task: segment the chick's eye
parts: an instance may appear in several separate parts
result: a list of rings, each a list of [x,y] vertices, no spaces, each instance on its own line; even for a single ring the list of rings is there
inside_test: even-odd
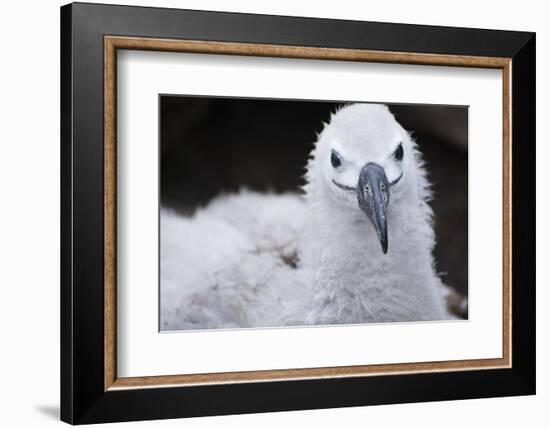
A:
[[[402,160],[404,156],[404,152],[403,147],[401,142],[394,153],[394,156],[396,160],[400,161]]]
[[[332,152],[331,155],[331,163],[334,168],[339,168],[337,167],[341,166],[341,160],[338,155],[334,152]]]

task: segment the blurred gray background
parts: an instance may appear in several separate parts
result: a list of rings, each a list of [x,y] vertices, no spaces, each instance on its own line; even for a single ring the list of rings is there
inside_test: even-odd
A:
[[[339,103],[323,102],[196,97],[161,95],[160,103],[161,204],[188,215],[221,192],[236,191],[241,187],[262,191],[270,190],[277,192],[297,191],[303,183],[304,166],[319,132]],[[437,241],[435,252],[436,267],[445,283],[467,297],[468,284],[468,107],[454,106],[387,104],[404,128],[414,132],[414,136],[424,156],[434,192],[434,199],[431,204],[434,210]]]

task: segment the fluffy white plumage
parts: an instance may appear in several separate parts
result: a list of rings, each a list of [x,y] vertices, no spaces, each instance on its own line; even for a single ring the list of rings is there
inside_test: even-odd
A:
[[[431,195],[423,163],[415,143],[384,105],[354,104],[335,112],[319,137],[307,166],[305,195],[290,194],[280,195],[256,193],[244,190],[237,194],[220,196],[187,219],[165,209],[161,210],[161,329],[166,330],[257,327],[289,325],[438,320],[450,318],[445,309],[441,282],[435,272],[432,254],[435,240],[432,224],[432,212],[427,202]],[[378,209],[387,224],[388,236],[387,255],[381,248],[382,241],[375,226],[357,202],[367,164],[375,164],[385,177],[381,188],[387,210]],[[396,154],[400,144],[402,148],[402,159]],[[336,168],[331,156],[339,157]]]

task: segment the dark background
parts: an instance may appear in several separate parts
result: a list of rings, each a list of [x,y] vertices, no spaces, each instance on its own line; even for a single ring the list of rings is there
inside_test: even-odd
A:
[[[277,192],[298,191],[302,184],[306,161],[316,139],[316,135],[340,103],[324,102],[197,97],[162,95],[160,101],[161,205],[177,209],[181,214],[188,215],[221,192],[236,191],[242,187],[260,191],[270,190]],[[468,288],[468,107],[422,105],[389,104],[390,109],[404,128],[414,132],[414,136],[424,156],[435,198],[431,203],[434,210],[437,242],[435,251],[436,267],[444,282],[467,296]]]

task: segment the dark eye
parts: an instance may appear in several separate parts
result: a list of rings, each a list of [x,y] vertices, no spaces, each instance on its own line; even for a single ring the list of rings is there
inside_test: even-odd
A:
[[[333,151],[331,154],[331,163],[334,168],[339,168],[337,167],[341,166],[341,160],[337,153]]]
[[[404,156],[404,152],[403,147],[401,142],[394,153],[394,156],[396,160],[400,161],[402,160]]]

